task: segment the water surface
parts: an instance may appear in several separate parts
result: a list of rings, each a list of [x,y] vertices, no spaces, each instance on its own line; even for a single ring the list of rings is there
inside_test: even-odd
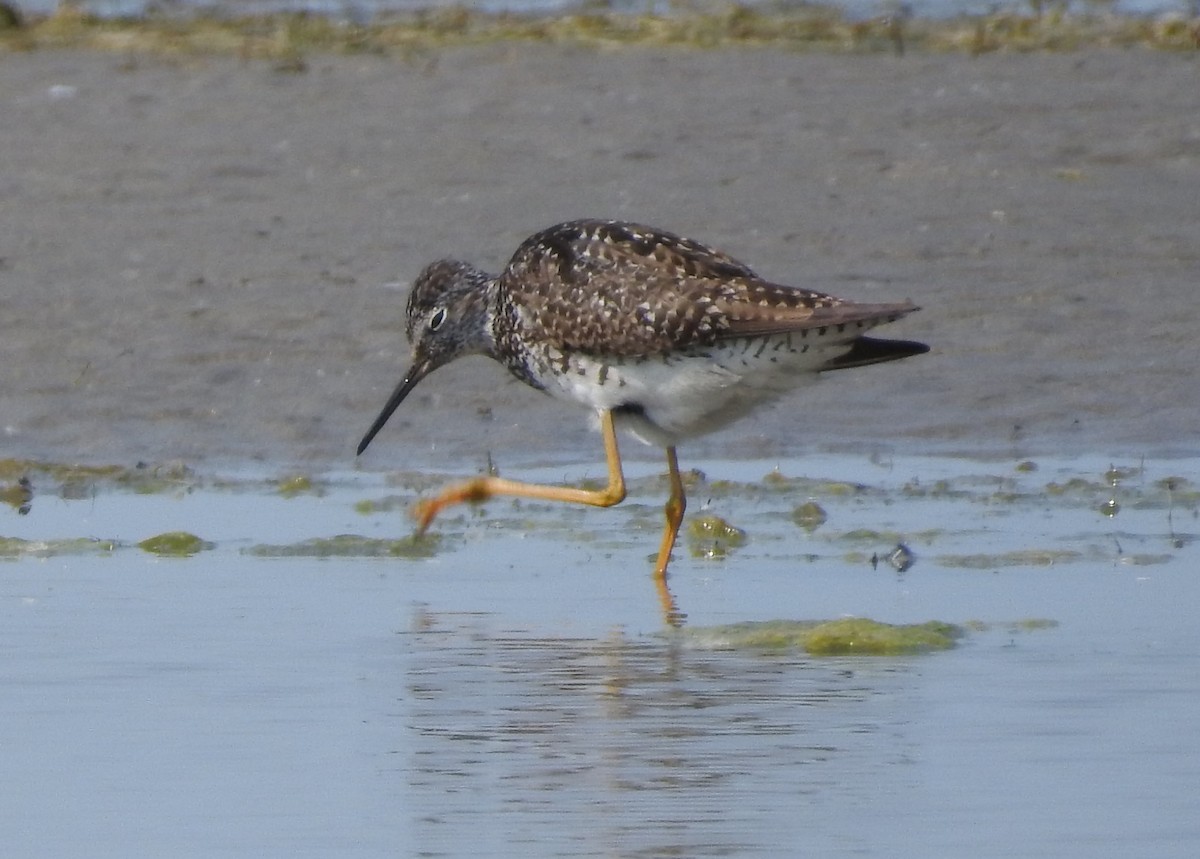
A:
[[[39,476],[29,515],[3,509],[0,533],[30,541],[0,564],[0,719],[5,727],[0,822],[13,855],[563,856],[720,855],[1192,856],[1200,836],[1194,787],[1200,774],[1200,670],[1195,497],[1181,479],[1169,493],[1162,481],[1197,471],[1195,461],[1125,462],[1114,490],[1107,462],[1039,460],[1033,472],[1008,461],[836,458],[710,464],[710,479],[692,487],[692,503],[748,531],[748,543],[719,560],[677,552],[670,583],[687,620],[683,634],[665,635],[648,572],[663,491],[653,466],[633,465],[631,501],[607,512],[498,501],[435,522],[438,541],[414,557],[318,556],[311,540],[349,534],[389,540],[407,534],[405,483],[363,473],[316,480],[317,491],[284,498],[271,482],[182,479],[174,489],[139,495],[104,484],[69,501]],[[941,619],[973,628],[955,650],[902,657],[813,658],[802,652],[710,648],[687,632],[742,620],[834,618],[848,613],[895,623]],[[187,558],[156,557],[135,543],[175,528],[194,532],[212,546]],[[792,508],[812,497],[829,514],[811,534],[791,521]],[[52,540],[85,536],[114,541],[111,551],[54,550]],[[903,540],[917,560],[904,574],[877,561]],[[577,480],[580,469],[550,465],[521,475]]]

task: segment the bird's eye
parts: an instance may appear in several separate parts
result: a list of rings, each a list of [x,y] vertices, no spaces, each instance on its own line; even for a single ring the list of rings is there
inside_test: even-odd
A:
[[[428,328],[431,332],[435,332],[444,324],[446,317],[446,310],[443,308],[439,308],[430,319],[428,324]]]

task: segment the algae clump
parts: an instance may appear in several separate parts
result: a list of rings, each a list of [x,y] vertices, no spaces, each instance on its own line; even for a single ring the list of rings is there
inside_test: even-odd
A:
[[[435,555],[441,540],[435,535],[411,536],[399,539],[384,539],[370,538],[352,534],[344,534],[326,538],[316,538],[289,545],[257,545],[243,551],[247,554],[262,557],[305,557],[320,558],[343,557],[391,557],[415,559],[431,557]]]
[[[160,534],[146,539],[138,543],[138,547],[147,552],[161,556],[174,557],[189,557],[212,546],[195,535],[188,532],[175,531]]]
[[[788,650],[801,649],[815,656],[854,655],[901,655],[953,648],[964,632],[963,628],[945,622],[933,621],[921,624],[893,625],[865,618],[844,618],[830,621],[800,621],[780,620],[752,622],[688,630],[689,637],[709,646],[769,650]]]
[[[701,515],[689,521],[687,531],[690,552],[693,557],[720,558],[727,556],[730,550],[743,546],[746,541],[746,532],[715,515]]]
[[[953,648],[962,631],[959,627],[942,622],[933,621],[922,624],[893,625],[862,618],[845,618],[820,624],[809,632],[804,648],[813,655],[865,654],[872,655],[897,655]]]
[[[53,540],[27,540],[20,538],[0,536],[0,560],[13,560],[25,557],[43,558],[64,555],[91,554],[110,554],[118,547],[114,540],[86,538],[72,538]]]
[[[278,490],[281,495],[286,498],[292,498],[302,494],[313,493],[316,489],[312,480],[308,475],[296,474],[281,479],[278,484]]]
[[[792,515],[792,520],[803,529],[811,533],[827,521],[827,514],[823,507],[815,501],[810,500],[794,508]]]

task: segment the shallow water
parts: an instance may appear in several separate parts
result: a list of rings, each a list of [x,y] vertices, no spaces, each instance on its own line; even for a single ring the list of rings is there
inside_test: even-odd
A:
[[[289,499],[266,480],[183,480],[145,495],[104,484],[63,493],[48,475],[36,475],[29,515],[0,509],[0,536],[23,539],[0,566],[0,767],[10,788],[0,793],[0,822],[11,855],[474,855],[511,856],[759,855],[1192,856],[1200,839],[1195,786],[1200,780],[1200,590],[1194,460],[1117,463],[1039,459],[1031,472],[1010,461],[833,458],[810,461],[706,463],[710,478],[691,488],[692,513],[711,512],[748,532],[747,544],[718,559],[677,551],[670,586],[688,621],[680,634],[666,635],[648,572],[664,489],[653,465],[631,465],[631,500],[609,511],[496,501],[437,520],[434,539],[410,558],[369,556],[407,533],[408,482],[437,482],[425,476],[336,475]],[[834,618],[848,613],[896,623],[939,619],[972,629],[955,650],[902,657],[814,658],[803,653],[713,647],[704,628],[747,620]],[[212,546],[188,558],[155,557],[135,543],[171,529],[193,532]],[[810,534],[792,521],[792,509],[812,497],[829,517]],[[521,478],[579,480],[579,467],[523,468]],[[913,567],[899,574],[882,559],[902,540],[915,554]],[[82,536],[114,541],[114,549],[90,550],[49,542]],[[323,546],[308,542],[343,533],[368,539]]]

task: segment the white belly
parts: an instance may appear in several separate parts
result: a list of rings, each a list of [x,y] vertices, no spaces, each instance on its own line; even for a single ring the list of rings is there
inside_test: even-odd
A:
[[[756,406],[816,378],[816,371],[830,358],[846,350],[847,344],[816,344],[786,335],[774,337],[732,341],[695,353],[632,359],[609,358],[602,356],[571,355],[566,359],[566,373],[540,373],[549,394],[582,404],[598,411],[615,410],[618,422],[648,444],[675,446],[680,440],[714,431],[749,413]],[[550,355],[548,359],[562,369],[562,356]]]

